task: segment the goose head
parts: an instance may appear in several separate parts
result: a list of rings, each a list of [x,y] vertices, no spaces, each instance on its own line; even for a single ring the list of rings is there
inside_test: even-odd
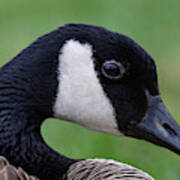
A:
[[[3,93],[12,96],[7,100],[10,104],[8,108],[13,109],[11,113],[14,117],[16,125],[15,131],[17,132],[25,128],[39,127],[43,120],[49,117],[53,117],[72,122],[77,123],[89,129],[108,133],[120,136],[129,136],[151,142],[155,144],[169,149],[179,154],[180,152],[180,130],[178,125],[173,119],[164,105],[159,92],[156,68],[153,58],[141,47],[127,36],[109,31],[103,28],[94,26],[77,24],[72,24],[61,27],[37,40],[2,68],[0,74],[1,85],[14,87],[13,92],[10,90],[0,92],[1,98]],[[27,119],[20,122],[17,129],[18,119]]]
[[[120,136],[128,136],[149,141],[153,143],[167,148],[177,153],[180,153],[180,131],[179,127],[173,119],[164,105],[159,92],[156,68],[154,61],[150,55],[142,48],[132,40],[126,36],[116,33],[111,32],[105,29],[99,27],[80,25],[69,25],[64,27],[64,29],[70,37],[65,40],[59,51],[58,60],[58,88],[55,101],[53,108],[54,116],[58,118],[77,123],[93,130],[109,133]]]

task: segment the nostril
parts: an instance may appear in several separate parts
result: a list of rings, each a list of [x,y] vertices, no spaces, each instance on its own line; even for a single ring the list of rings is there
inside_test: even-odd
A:
[[[162,125],[164,128],[170,135],[177,136],[177,135],[176,131],[172,128],[171,129],[171,125],[170,127],[167,123],[165,123]]]

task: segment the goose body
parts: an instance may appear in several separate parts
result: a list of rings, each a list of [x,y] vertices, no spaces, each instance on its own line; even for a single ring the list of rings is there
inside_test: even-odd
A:
[[[127,180],[139,180],[137,179],[146,180],[154,180],[147,174],[140,170],[130,166],[126,164],[116,162],[112,160],[96,159],[89,159],[76,163],[74,163],[63,177],[63,179],[72,180],[80,179],[89,180],[112,180],[116,179]],[[10,164],[9,163],[4,157],[0,157],[0,180],[40,180],[37,178],[29,175],[21,168],[17,168]]]
[[[140,139],[146,140],[169,149],[179,154],[180,152],[180,146],[179,127],[168,112],[165,107],[160,97],[155,63],[151,56],[142,48],[132,40],[126,36],[112,32],[100,27],[88,25],[76,24],[70,24],[59,28],[39,38],[33,43],[0,69],[0,154],[8,159],[12,165],[23,168],[27,173],[44,180],[54,179],[53,180],[105,179],[109,180],[114,179],[143,179],[151,180],[151,177],[141,171],[126,165],[112,161],[106,160],[77,160],[66,157],[52,150],[44,141],[40,132],[40,127],[45,118],[52,117],[76,123],[93,130],[109,133],[120,136],[129,136]]]
[[[133,180],[154,180],[153,178],[146,173],[138,169],[123,163],[117,162],[112,160],[98,159],[88,159],[71,165],[67,173],[66,178],[69,180],[83,179],[86,180]]]

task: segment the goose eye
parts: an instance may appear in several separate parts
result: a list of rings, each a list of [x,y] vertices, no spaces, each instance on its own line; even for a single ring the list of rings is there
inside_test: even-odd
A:
[[[118,79],[122,78],[124,73],[125,73],[125,68],[124,70],[123,64],[122,66],[119,62],[112,60],[111,61],[107,61],[103,64],[102,68],[102,72],[104,76],[110,79]]]

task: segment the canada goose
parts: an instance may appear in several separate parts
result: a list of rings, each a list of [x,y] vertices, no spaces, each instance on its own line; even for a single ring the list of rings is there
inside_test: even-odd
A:
[[[89,171],[81,179],[87,179],[90,172],[89,164],[94,163],[97,167],[99,163],[112,164],[111,162],[99,160],[77,160],[71,159],[59,154],[46,145],[40,133],[40,126],[44,120],[49,117],[53,117],[77,123],[90,129],[109,133],[120,136],[129,136],[146,140],[169,149],[179,154],[180,152],[180,146],[179,127],[165,108],[159,94],[155,63],[145,50],[128,37],[120,34],[111,32],[103,28],[89,25],[75,24],[70,24],[59,28],[52,32],[41,37],[0,69],[0,154],[8,159],[14,166],[21,167],[30,174],[44,180],[76,179],[77,171],[72,178],[72,168],[74,169],[83,163],[83,168],[78,172]]]

